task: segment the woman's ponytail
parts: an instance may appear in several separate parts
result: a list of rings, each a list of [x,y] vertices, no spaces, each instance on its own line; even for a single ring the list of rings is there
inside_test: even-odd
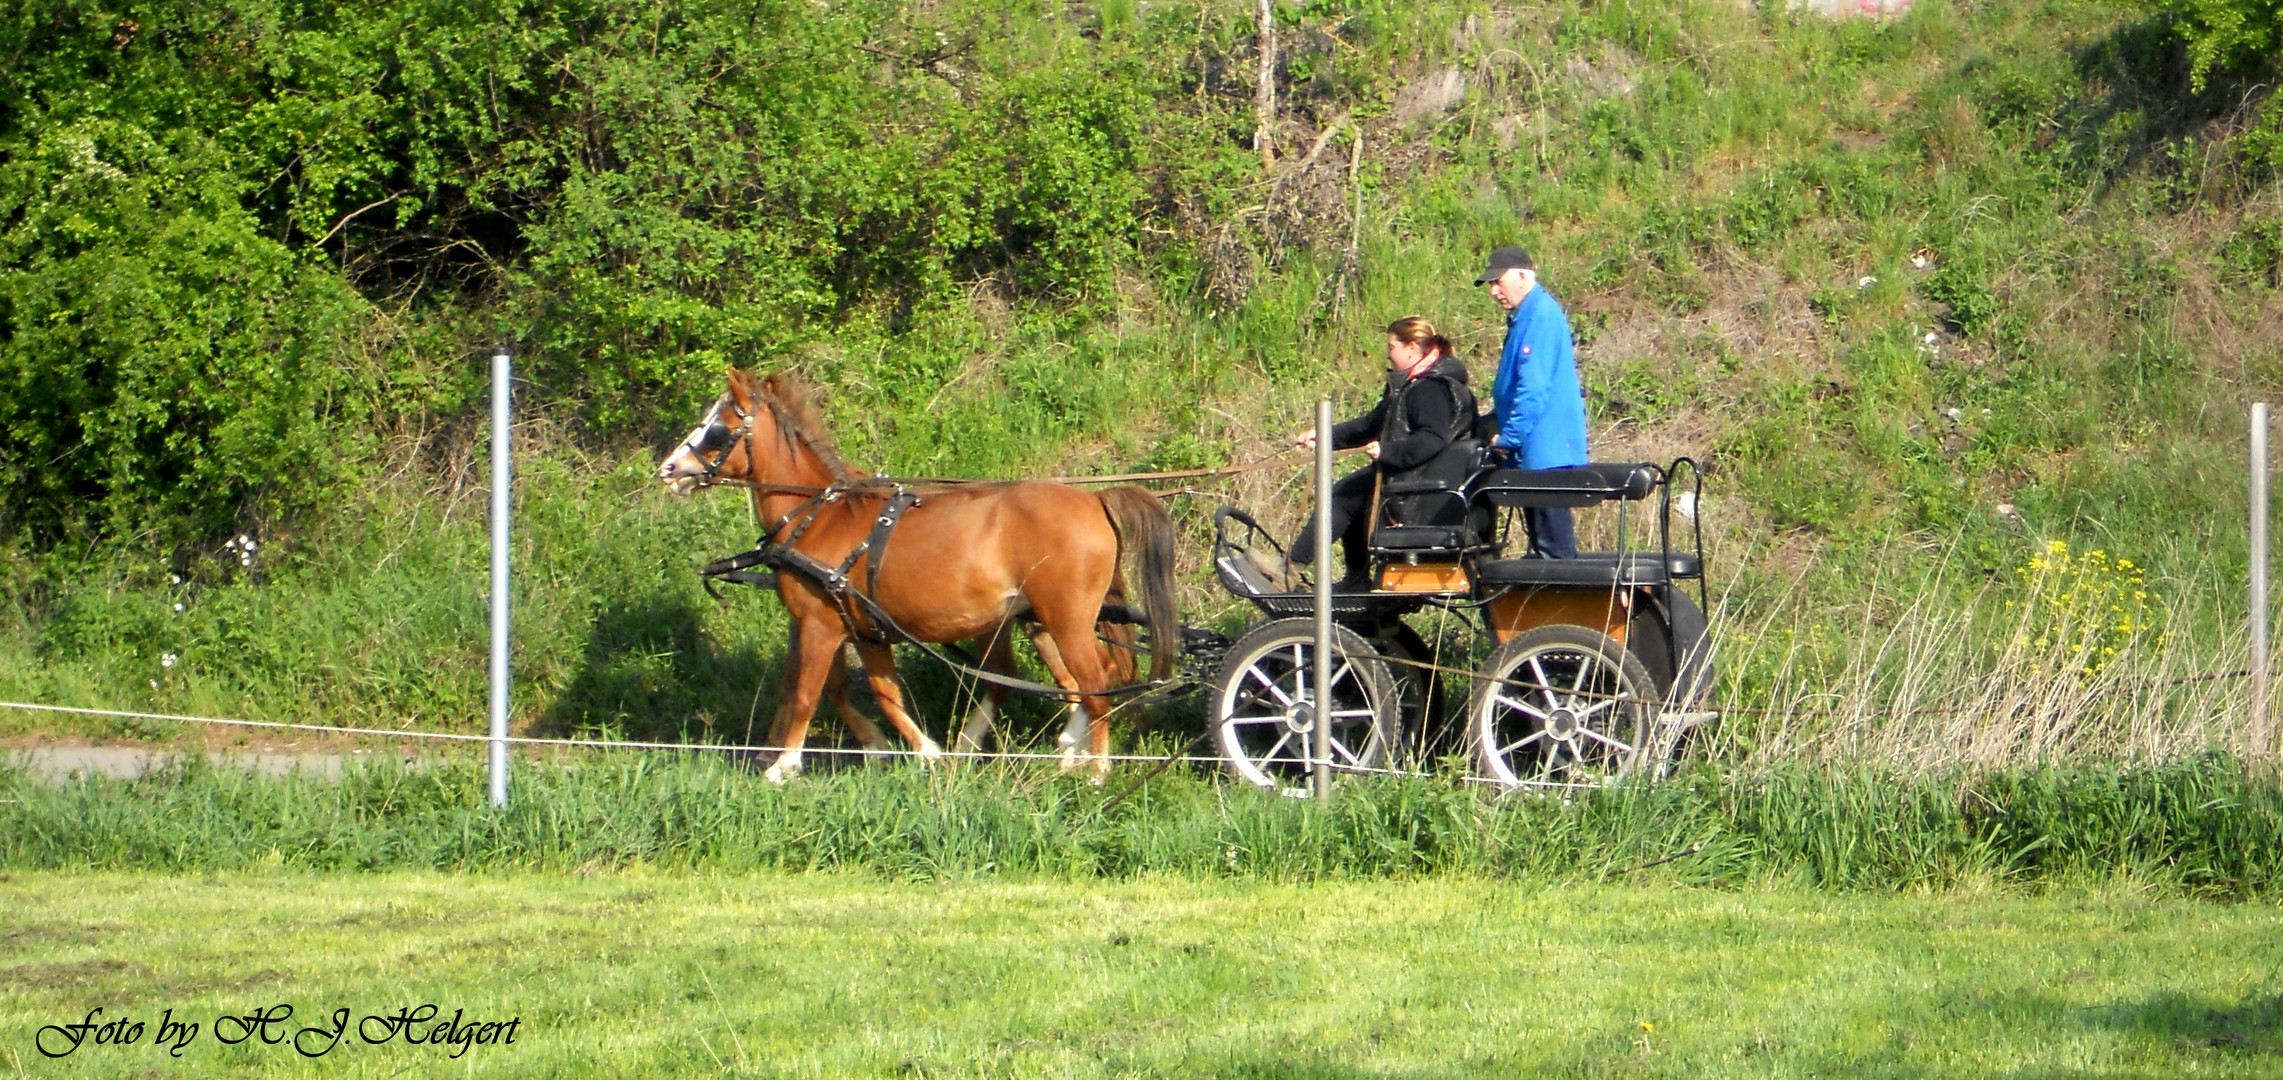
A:
[[[1437,351],[1446,357],[1452,354],[1452,345],[1448,338],[1440,334],[1428,320],[1419,316],[1409,316],[1397,320],[1388,326],[1387,334],[1427,350]]]

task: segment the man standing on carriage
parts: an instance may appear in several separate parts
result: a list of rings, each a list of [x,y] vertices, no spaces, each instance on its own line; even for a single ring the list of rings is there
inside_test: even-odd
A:
[[[1508,313],[1509,323],[1493,388],[1493,453],[1524,469],[1566,468],[1587,464],[1586,419],[1571,330],[1564,308],[1538,283],[1535,263],[1521,247],[1507,246],[1494,250],[1476,284],[1488,287],[1491,295]],[[1524,510],[1533,555],[1551,558],[1575,558],[1577,553],[1573,512],[1567,507],[1531,508]]]
[[[1401,318],[1388,327],[1388,376],[1382,398],[1369,413],[1333,427],[1334,449],[1363,448],[1374,463],[1339,480],[1332,489],[1331,527],[1341,541],[1345,571],[1335,589],[1347,592],[1371,591],[1369,537],[1375,512],[1372,501],[1382,483],[1414,479],[1442,479],[1456,484],[1465,480],[1474,463],[1450,448],[1472,433],[1476,407],[1465,366],[1452,353],[1450,343],[1424,317]],[[1290,562],[1307,564],[1315,555],[1314,515],[1295,539]],[[1295,435],[1295,445],[1314,448],[1314,430]]]

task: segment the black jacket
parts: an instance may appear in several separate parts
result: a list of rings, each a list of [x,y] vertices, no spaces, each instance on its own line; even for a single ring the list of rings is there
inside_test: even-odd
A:
[[[1476,405],[1464,363],[1446,354],[1425,371],[1411,378],[1389,371],[1387,386],[1379,403],[1364,416],[1334,426],[1334,449],[1350,449],[1377,440],[1382,444],[1378,464],[1389,480],[1435,477],[1463,481],[1464,475],[1444,477],[1445,472],[1470,468],[1472,462],[1439,461],[1455,440],[1472,438]]]

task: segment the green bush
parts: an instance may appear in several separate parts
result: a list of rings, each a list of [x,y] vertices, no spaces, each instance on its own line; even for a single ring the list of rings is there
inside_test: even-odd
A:
[[[179,146],[162,130],[92,119],[37,133],[7,150],[0,172],[0,267],[0,504],[0,531],[50,543],[87,530],[124,535],[154,526],[179,534],[229,530],[248,514],[305,507],[345,462],[359,462],[367,451],[362,414],[367,374],[353,363],[351,334],[359,301],[337,278],[263,233],[258,220],[235,204],[241,191],[200,168],[200,148]]]
[[[2263,61],[2273,59],[2283,42],[2283,3],[2278,0],[2145,0],[2153,9],[2170,17],[2186,46],[2192,90],[2203,92],[2211,71],[2243,60]]]
[[[0,79],[0,426],[0,529],[50,542],[66,534],[207,533],[309,501],[332,461],[361,459],[359,410],[376,404],[391,415],[462,411],[481,394],[480,349],[496,339],[520,343],[534,403],[565,406],[590,434],[618,441],[650,435],[706,391],[726,361],[763,365],[839,325],[877,321],[893,332],[987,278],[1023,299],[1083,309],[1110,296],[1114,271],[1151,247],[1141,223],[1155,212],[1210,210],[1247,157],[1205,110],[1167,109],[1183,73],[1144,25],[1091,41],[1002,32],[1015,13],[993,3],[931,13],[886,3],[631,4],[616,0],[539,4],[430,0],[370,9],[263,0],[227,8],[170,0],[120,5],[77,0],[0,9],[0,31],[23,43]]]

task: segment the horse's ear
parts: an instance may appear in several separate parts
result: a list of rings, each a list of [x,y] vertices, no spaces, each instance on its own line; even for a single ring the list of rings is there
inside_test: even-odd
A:
[[[742,369],[732,366],[727,369],[727,377],[730,393],[740,406],[749,410],[759,398],[759,389],[751,375]]]

